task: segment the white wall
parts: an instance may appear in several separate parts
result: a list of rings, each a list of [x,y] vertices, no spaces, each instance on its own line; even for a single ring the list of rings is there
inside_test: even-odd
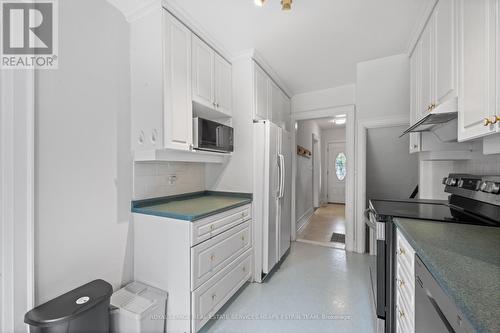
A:
[[[418,156],[414,154],[409,154],[409,136],[398,138],[400,134],[407,126],[398,126],[396,127],[387,127],[368,129],[367,133],[366,162],[366,192],[367,200],[381,198],[408,198],[418,183]]]
[[[301,156],[299,156],[294,152],[297,159],[296,190],[296,217],[297,223],[303,222],[301,219],[312,212],[313,208],[313,159]],[[312,135],[314,134],[320,139],[321,131],[315,120],[299,121],[296,136],[296,143],[301,146],[311,151],[312,151]],[[321,145],[321,140],[319,144]]]
[[[346,127],[336,127],[331,129],[326,130],[322,130],[321,134],[322,150],[321,160],[322,166],[322,172],[321,201],[323,202],[327,202],[328,180],[327,174],[328,164],[328,143],[333,142],[346,141]]]
[[[205,165],[201,163],[160,162],[137,162],[134,168],[134,193],[133,198],[136,200],[159,197],[169,196],[179,194],[203,191],[205,190]],[[171,184],[169,180],[169,176],[175,176],[176,180]]]
[[[94,0],[78,1],[59,1],[59,39],[60,57],[58,70],[38,71],[36,81],[36,193],[35,274],[36,302],[40,303],[94,279],[101,278],[118,287],[132,278],[130,211],[130,202],[132,195],[132,164],[130,151],[129,34],[128,24],[118,10],[105,1]]]
[[[409,59],[406,54],[402,54],[358,63],[357,68],[356,95],[356,101],[357,119],[378,119],[390,117],[405,117],[410,118],[410,87]]]
[[[355,104],[355,87],[354,83],[349,85],[341,86],[322,90],[299,94],[292,97],[292,113],[320,110],[332,108],[336,108]]]

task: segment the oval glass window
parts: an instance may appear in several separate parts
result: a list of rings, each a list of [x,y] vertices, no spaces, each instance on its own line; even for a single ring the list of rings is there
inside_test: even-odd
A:
[[[346,175],[346,155],[343,153],[339,153],[336,158],[335,161],[336,177],[337,175],[338,180],[342,181],[345,179]]]

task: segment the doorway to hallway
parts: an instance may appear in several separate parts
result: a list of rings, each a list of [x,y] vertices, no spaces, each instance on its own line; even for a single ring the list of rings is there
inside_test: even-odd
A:
[[[345,204],[333,204],[327,203],[316,209],[306,225],[301,229],[297,235],[297,241],[336,248],[345,249],[345,235],[346,231],[345,210]]]

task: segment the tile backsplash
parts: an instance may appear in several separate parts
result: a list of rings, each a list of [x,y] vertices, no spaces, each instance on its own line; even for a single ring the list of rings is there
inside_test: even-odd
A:
[[[492,155],[490,156],[485,156],[479,159],[468,160],[464,161],[458,161],[454,162],[454,171],[460,173],[466,173],[478,175],[493,175],[497,176],[500,175],[500,155]]]
[[[205,165],[201,163],[162,162],[136,162],[134,166],[134,200],[174,195],[205,190]]]

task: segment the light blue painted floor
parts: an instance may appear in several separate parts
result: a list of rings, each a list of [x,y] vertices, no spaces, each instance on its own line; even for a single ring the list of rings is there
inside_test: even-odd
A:
[[[375,256],[347,253],[343,250],[302,243],[292,243],[291,252],[278,271],[263,284],[252,283],[247,285],[236,298],[218,313],[222,318],[209,322],[201,332],[208,333],[246,333],[285,332],[289,333],[300,332],[323,333],[321,332],[364,333],[375,332],[376,319],[371,288],[369,267],[375,268]]]

